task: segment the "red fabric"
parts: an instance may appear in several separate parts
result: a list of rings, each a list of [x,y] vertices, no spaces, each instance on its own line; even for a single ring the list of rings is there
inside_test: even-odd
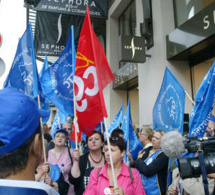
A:
[[[76,141],[75,138],[75,126],[73,122],[73,129],[72,133],[70,137],[71,140],[75,142]],[[81,142],[81,133],[80,129],[78,133],[77,131],[77,142]]]
[[[103,90],[114,78],[113,74],[108,64],[106,57],[105,52],[103,48],[95,34],[92,28],[90,18],[89,10],[87,7],[87,12],[82,29],[79,40],[76,63],[75,81],[76,106],[79,128],[80,130],[89,136],[95,128],[98,123],[102,121],[104,117],[107,117],[107,113],[104,100],[103,94]]]

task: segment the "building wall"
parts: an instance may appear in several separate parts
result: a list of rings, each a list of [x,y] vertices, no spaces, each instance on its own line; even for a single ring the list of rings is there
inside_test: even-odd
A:
[[[173,5],[172,0],[157,0],[152,2],[153,26],[154,42],[154,46],[149,50],[145,52],[151,56],[150,58],[146,57],[146,62],[138,64],[138,77],[139,91],[138,96],[139,102],[133,101],[131,107],[135,107],[138,106],[139,110],[139,125],[140,127],[145,124],[152,124],[152,110],[161,86],[165,69],[167,66],[185,89],[191,96],[191,89],[190,68],[188,62],[184,61],[166,61],[166,35],[175,28],[174,21]],[[118,54],[119,56],[118,47],[118,18],[126,7],[130,1],[120,0],[114,2],[109,11],[109,19],[107,22],[107,57],[112,71],[115,72],[119,69]],[[122,101],[127,101],[127,91],[113,90],[110,86],[109,91],[110,102],[108,102],[109,113],[109,121],[111,121],[119,110]],[[140,36],[139,23],[143,22],[143,16],[141,11],[142,5],[142,0],[137,0],[137,27],[136,34]],[[192,108],[191,102],[186,96],[185,105],[185,113],[190,113]]]

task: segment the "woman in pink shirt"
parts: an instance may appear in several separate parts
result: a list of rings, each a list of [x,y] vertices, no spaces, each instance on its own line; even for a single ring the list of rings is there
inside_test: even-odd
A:
[[[53,149],[49,150],[47,162],[54,165],[57,164],[60,168],[62,173],[64,177],[65,183],[66,181],[69,185],[68,195],[73,195],[75,194],[74,190],[74,186],[68,181],[68,175],[72,166],[72,162],[74,159],[73,151],[72,149],[68,150],[68,149],[65,145],[67,139],[68,133],[64,128],[60,128],[62,129],[57,129],[54,136],[55,147]],[[45,182],[49,184],[51,182],[52,186],[61,194],[61,190],[63,191],[63,189],[59,189],[61,187],[60,185],[59,187],[57,182],[50,181],[50,178],[46,179],[45,178]],[[70,152],[72,159],[70,157],[69,152]]]
[[[117,178],[117,183],[118,187],[114,188],[114,184],[112,174],[110,160],[110,158],[108,150],[107,141],[105,144],[105,158],[107,163],[100,169],[99,168],[95,169],[91,172],[90,179],[86,189],[84,193],[84,195],[102,195],[106,194],[122,195],[126,194],[127,195],[145,195],[145,193],[142,185],[141,178],[139,173],[136,169],[130,168],[125,165],[122,160],[126,150],[126,144],[123,138],[119,137],[111,137],[110,139],[111,151],[113,162],[114,169],[115,173],[115,178]]]

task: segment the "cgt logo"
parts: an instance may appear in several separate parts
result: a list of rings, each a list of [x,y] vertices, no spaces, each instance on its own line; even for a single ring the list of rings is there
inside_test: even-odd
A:
[[[87,100],[86,95],[91,97],[97,95],[99,91],[98,80],[95,66],[90,66],[94,64],[94,62],[88,59],[82,54],[78,52],[77,54],[77,58],[86,64],[81,65],[76,67],[76,71],[80,68],[85,68],[85,70],[82,77],[75,75],[74,82],[76,84],[77,88],[76,88],[78,92],[75,97],[77,101],[76,104],[76,109],[80,112],[84,112],[87,108],[88,104]],[[93,80],[93,85],[91,88],[87,86],[84,85],[87,83],[92,83]],[[78,105],[77,102],[80,101],[81,101],[81,105]]]

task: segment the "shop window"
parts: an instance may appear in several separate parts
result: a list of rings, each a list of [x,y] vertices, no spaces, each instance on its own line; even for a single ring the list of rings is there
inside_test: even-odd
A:
[[[176,28],[191,18],[199,12],[210,4],[215,1],[215,0],[180,0],[173,0],[174,4],[175,22]]]

